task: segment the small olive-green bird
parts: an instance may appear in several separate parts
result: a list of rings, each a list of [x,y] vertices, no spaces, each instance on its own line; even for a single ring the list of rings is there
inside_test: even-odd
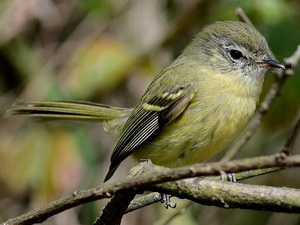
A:
[[[231,143],[243,129],[254,113],[262,88],[265,74],[268,68],[274,67],[284,69],[283,65],[273,59],[265,38],[254,28],[242,22],[224,21],[207,26],[199,33],[172,64],[156,76],[144,95],[134,109],[120,108],[85,102],[36,102],[16,104],[9,109],[13,115],[26,115],[37,118],[104,121],[104,129],[119,138],[111,157],[111,164],[104,181],[109,180],[122,161],[130,155],[137,159],[150,159],[154,164],[170,167],[178,167],[198,163],[215,155]]]

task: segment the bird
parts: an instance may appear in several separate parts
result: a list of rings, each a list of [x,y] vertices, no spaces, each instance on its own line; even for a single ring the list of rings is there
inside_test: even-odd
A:
[[[123,108],[95,103],[80,101],[29,102],[13,104],[8,110],[12,115],[25,116],[43,119],[51,119],[74,120],[102,122],[105,130],[117,138],[116,144],[111,156],[111,163],[104,182],[110,179],[124,159],[131,155],[135,160],[149,159],[155,164],[172,168],[199,163],[212,157],[227,147],[242,131],[254,114],[262,89],[266,71],[271,68],[278,68],[285,69],[284,65],[275,60],[264,37],[253,27],[243,22],[233,21],[218,21],[203,28],[184,49],[181,55],[155,77],[143,96],[134,108]]]

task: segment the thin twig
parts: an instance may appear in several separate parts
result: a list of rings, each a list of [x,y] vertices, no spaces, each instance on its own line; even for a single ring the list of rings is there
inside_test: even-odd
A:
[[[136,198],[131,202],[125,213],[128,213],[144,207],[161,201],[162,197],[163,196],[159,193],[157,192],[153,192]]]
[[[253,27],[255,26],[253,24],[247,15],[245,13],[242,8],[237,8],[235,12],[237,17],[242,21]]]
[[[294,52],[292,56],[284,60],[285,64],[286,70],[280,72],[276,69],[277,75],[277,79],[272,85],[268,93],[253,118],[250,122],[247,128],[243,134],[237,140],[227,152],[221,161],[223,162],[228,161],[233,158],[234,155],[236,155],[252,136],[261,123],[262,118],[265,113],[269,110],[271,105],[272,105],[276,98],[280,93],[283,85],[288,77],[292,74],[300,59],[300,47],[298,46],[296,51]]]
[[[288,69],[287,73],[290,72],[291,72],[290,75],[292,75],[294,71],[294,69],[297,65],[299,61],[300,55],[300,45],[298,45],[297,49],[293,55],[291,57],[284,59],[286,66],[287,71]]]
[[[282,150],[282,152],[288,155],[290,154],[292,150],[297,136],[299,132],[300,126],[300,113],[297,120],[297,121],[293,129],[284,146]]]

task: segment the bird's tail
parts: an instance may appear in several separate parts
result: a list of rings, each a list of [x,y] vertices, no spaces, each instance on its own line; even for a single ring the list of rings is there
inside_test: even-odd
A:
[[[132,109],[114,107],[106,105],[87,102],[81,101],[77,102],[67,101],[54,101],[52,102],[37,102],[19,103],[15,103],[10,107],[8,108],[8,112],[12,115],[33,117],[33,118],[45,120],[62,120],[81,121],[85,121],[98,122],[107,121],[124,118],[128,117],[128,116]]]

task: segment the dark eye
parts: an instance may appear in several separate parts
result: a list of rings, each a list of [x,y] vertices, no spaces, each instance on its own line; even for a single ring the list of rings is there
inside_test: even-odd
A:
[[[242,58],[243,56],[243,55],[240,51],[236,50],[229,50],[229,53],[232,59],[237,60]]]

